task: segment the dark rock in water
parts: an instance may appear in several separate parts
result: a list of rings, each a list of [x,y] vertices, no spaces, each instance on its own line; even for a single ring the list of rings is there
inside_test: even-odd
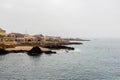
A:
[[[39,53],[26,53],[30,56],[38,56],[42,54]]]
[[[53,54],[54,53],[55,54],[57,52],[50,51],[46,51],[43,53],[48,54]]]
[[[37,46],[33,47],[30,51],[29,50],[27,54],[32,56],[37,55],[39,55],[44,52]]]
[[[84,43],[78,42],[72,42],[68,43],[70,44],[73,45],[71,44],[76,45],[82,45]]]
[[[9,53],[23,53],[27,51],[25,50],[13,50],[9,51]]]
[[[73,47],[63,46],[46,46],[46,48],[55,49],[63,49],[74,50],[74,48]]]
[[[9,52],[3,49],[0,49],[0,55],[4,55],[8,53]]]
[[[37,46],[33,47],[30,51],[27,52],[32,53],[42,53],[42,50]]]

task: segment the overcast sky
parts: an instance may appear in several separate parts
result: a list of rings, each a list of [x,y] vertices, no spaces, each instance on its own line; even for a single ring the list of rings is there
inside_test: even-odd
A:
[[[72,37],[91,38],[96,37],[100,38],[104,37],[105,38],[112,37],[116,38],[120,38],[120,0],[0,0],[0,27],[6,30],[8,34],[9,33],[12,32],[16,32],[32,34],[39,34],[52,35],[66,37]]]

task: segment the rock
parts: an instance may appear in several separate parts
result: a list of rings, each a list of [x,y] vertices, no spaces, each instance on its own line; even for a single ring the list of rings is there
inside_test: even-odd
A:
[[[36,46],[34,47],[30,50],[29,50],[27,54],[32,56],[39,55],[44,52],[37,46]]]
[[[11,53],[23,53],[28,51],[25,50],[12,50],[7,52]]]
[[[73,47],[63,46],[48,46],[45,48],[56,49],[63,49],[74,50],[74,48]]]
[[[4,55],[8,53],[9,52],[5,50],[0,48],[0,55]]]
[[[70,45],[73,45],[71,44],[76,45],[82,45],[84,43],[78,42],[69,42]]]
[[[46,51],[43,53],[48,54],[56,54],[56,52],[50,51]]]

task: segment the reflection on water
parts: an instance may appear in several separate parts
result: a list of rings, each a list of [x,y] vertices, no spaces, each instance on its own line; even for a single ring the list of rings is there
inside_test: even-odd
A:
[[[120,40],[93,40],[95,41],[85,42],[84,41],[84,45],[76,46],[72,45],[77,48],[76,49],[75,51],[69,51],[68,53],[64,50],[57,51],[57,54],[47,55],[43,53],[42,55],[38,56],[30,56],[24,53],[13,53],[1,56],[0,57],[0,80],[120,80]]]

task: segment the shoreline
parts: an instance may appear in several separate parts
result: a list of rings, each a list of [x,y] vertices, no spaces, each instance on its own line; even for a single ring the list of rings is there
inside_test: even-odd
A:
[[[62,42],[57,42],[53,41],[55,42],[47,41],[43,43],[23,43],[13,44],[11,41],[11,44],[5,43],[0,43],[1,44],[0,47],[0,55],[2,55],[10,53],[27,53],[29,55],[33,55],[31,56],[38,55],[44,53],[48,54],[52,54],[55,53],[53,54],[57,53],[52,50],[58,50],[62,49],[69,50],[73,50],[76,48],[67,46],[70,45],[82,45],[83,43],[75,41],[77,42],[64,41]]]
[[[55,53],[53,54],[57,53],[51,50],[58,50],[63,49],[70,50],[74,50],[74,47],[69,47],[66,45],[71,45],[75,44],[76,45],[80,45],[84,43],[78,42],[66,42],[60,43],[50,42],[48,43],[41,44],[37,43],[25,43],[14,45],[8,44],[10,45],[6,44],[2,44],[1,47],[3,48],[0,48],[0,55],[2,55],[10,53],[27,53],[29,56],[29,54],[33,56],[36,55],[43,53],[50,54],[52,54]]]

